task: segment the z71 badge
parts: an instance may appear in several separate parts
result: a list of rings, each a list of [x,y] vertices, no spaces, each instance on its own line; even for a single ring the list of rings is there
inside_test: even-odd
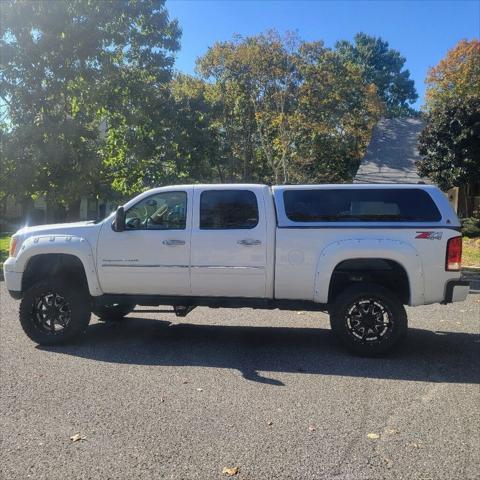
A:
[[[441,240],[442,236],[442,232],[433,232],[435,231],[429,232],[418,232],[417,230],[417,236],[414,238],[419,239],[437,240]]]

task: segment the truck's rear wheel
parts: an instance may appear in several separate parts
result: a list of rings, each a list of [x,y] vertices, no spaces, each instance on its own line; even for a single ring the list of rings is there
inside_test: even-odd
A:
[[[88,326],[90,319],[90,305],[88,292],[83,287],[54,280],[46,280],[38,283],[29,288],[24,294],[20,306],[20,323],[27,336],[35,342],[42,345],[56,345],[69,342],[82,333]]]
[[[394,294],[380,285],[372,284],[358,284],[349,287],[336,297],[330,310],[330,319],[332,330],[346,346],[350,350],[357,354],[364,356],[375,356],[383,354],[390,350],[402,340],[407,331],[407,316],[402,303]]]
[[[93,313],[104,321],[109,321],[116,322],[120,321],[127,315],[133,311],[136,305],[134,304],[113,304],[111,305],[105,305],[93,308]]]

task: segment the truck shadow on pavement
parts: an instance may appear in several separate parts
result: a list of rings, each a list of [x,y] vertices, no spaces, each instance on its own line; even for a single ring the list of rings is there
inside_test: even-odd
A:
[[[120,324],[96,323],[90,325],[82,340],[69,346],[53,347],[36,347],[42,350],[103,362],[155,366],[189,366],[237,369],[246,380],[279,386],[285,385],[282,381],[268,377],[276,372],[416,381],[479,384],[480,380],[480,336],[466,333],[433,331],[410,328],[407,339],[401,347],[385,358],[360,358],[347,353],[329,330],[320,328],[296,328],[182,324],[172,324],[167,321],[136,317],[134,313]]]

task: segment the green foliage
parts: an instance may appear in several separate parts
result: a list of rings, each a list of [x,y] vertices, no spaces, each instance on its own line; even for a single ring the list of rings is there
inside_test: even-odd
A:
[[[86,193],[97,194],[110,188],[110,183],[117,173],[133,165],[141,170],[146,186],[155,183],[162,169],[157,165],[166,156],[161,147],[170,109],[163,86],[169,82],[173,59],[170,53],[178,49],[179,30],[176,22],[170,22],[162,0],[146,0],[134,2],[115,0],[96,2],[74,0],[67,2],[36,1],[11,1],[3,3],[0,36],[0,91],[8,110],[9,130],[3,157],[7,171],[2,183],[10,183],[16,174],[10,165],[20,165],[28,172],[27,179],[16,193],[45,195],[52,206],[66,205]],[[128,191],[140,187],[136,182],[119,185],[123,191]],[[146,158],[147,164],[139,164]]]
[[[474,39],[470,41],[462,40],[452,49],[447,54],[444,59],[441,60],[438,65],[430,69],[425,82],[427,86],[425,110],[429,111],[446,104],[453,100],[465,100],[469,98],[479,98],[480,94],[480,40]]]
[[[3,263],[8,257],[9,248],[10,242],[10,236],[8,235],[0,235],[0,267],[1,267]]]
[[[351,180],[369,140],[373,126],[388,106],[388,113],[404,111],[416,95],[407,70],[402,70],[405,60],[384,41],[359,34],[354,45],[341,41],[335,50],[326,48],[322,42],[304,42],[296,35],[281,36],[274,32],[214,44],[197,63],[198,76],[173,74],[173,54],[179,47],[180,30],[176,22],[169,19],[163,0],[120,0],[51,2],[46,0],[3,2],[0,30],[0,107],[5,107],[0,122],[0,202],[13,195],[19,200],[45,195],[49,210],[77,211],[81,195],[108,197],[133,194],[155,185],[199,182],[341,182]]]
[[[462,263],[463,267],[473,267],[480,268],[480,238],[472,238],[464,237],[463,240]]]
[[[473,238],[476,237],[480,237],[480,218],[470,217],[462,219],[462,233],[464,236]]]
[[[342,181],[350,179],[361,156],[372,127],[382,111],[374,86],[366,83],[358,66],[345,60],[335,52],[325,48],[321,42],[308,43],[291,34],[282,39],[275,31],[247,38],[238,37],[231,42],[216,43],[197,63],[198,72],[212,84],[220,105],[217,122],[224,150],[230,154],[229,177],[234,179],[260,181],[271,183],[285,182]]]
[[[424,108],[427,125],[419,138],[419,151],[423,158],[418,164],[419,174],[430,178],[444,190],[457,186],[464,186],[466,215],[472,214],[471,196],[475,183],[480,183],[480,42],[476,40],[468,41],[462,40],[433,68],[428,73],[426,81],[427,85],[426,103]]]
[[[443,190],[462,185],[480,182],[480,98],[471,98],[466,100],[460,99],[449,102],[430,111],[427,116],[427,125],[421,134],[419,140],[419,151],[423,158],[418,164],[419,175],[431,178]]]
[[[175,116],[172,129],[173,133],[171,152],[177,163],[180,174],[178,182],[207,182],[217,178],[222,182],[226,182],[225,169],[226,156],[222,154],[220,137],[216,121],[220,107],[213,91],[213,86],[199,79],[188,75],[178,74],[171,83],[171,90],[175,108]]]
[[[342,57],[359,65],[367,82],[375,84],[379,95],[386,105],[388,115],[396,117],[415,114],[415,111],[408,105],[414,103],[418,97],[413,81],[410,77],[410,72],[404,68],[406,60],[398,51],[390,48],[387,42],[378,37],[370,36],[364,33],[358,33],[354,39],[354,43],[345,40],[336,43],[336,49]]]

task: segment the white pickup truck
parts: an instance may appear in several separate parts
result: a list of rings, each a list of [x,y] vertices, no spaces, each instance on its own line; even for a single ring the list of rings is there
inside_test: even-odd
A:
[[[161,187],[140,194],[103,221],[22,228],[12,237],[10,256],[4,264],[4,276],[9,293],[20,301],[20,324],[31,339],[40,344],[57,344],[71,340],[87,328],[92,312],[105,320],[119,320],[139,305],[172,305],[177,316],[184,316],[196,306],[329,311],[333,331],[354,352],[364,355],[376,355],[386,352],[406,336],[407,320],[404,305],[414,306],[465,300],[469,289],[468,282],[461,279],[461,244],[460,224],[445,195],[435,187],[423,185],[346,185],[269,186],[249,184],[225,184]]]

